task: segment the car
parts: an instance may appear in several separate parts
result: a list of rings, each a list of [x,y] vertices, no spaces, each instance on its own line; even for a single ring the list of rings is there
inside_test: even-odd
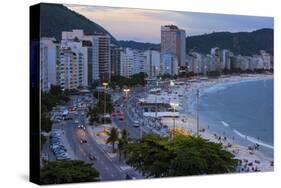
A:
[[[139,121],[133,121],[133,126],[135,127],[139,127],[140,125],[139,126]]]
[[[86,129],[84,125],[80,124],[79,123],[78,128],[81,129],[85,130]]]
[[[74,123],[79,124],[79,121],[77,120],[74,121],[76,122]]]
[[[87,143],[87,140],[83,139],[81,139],[80,142],[80,144]]]
[[[96,157],[95,156],[90,154],[89,157],[90,160],[95,161],[96,159]]]
[[[56,123],[60,123],[61,121],[62,120],[57,119],[53,122]]]
[[[65,117],[64,120],[72,120],[72,117]]]

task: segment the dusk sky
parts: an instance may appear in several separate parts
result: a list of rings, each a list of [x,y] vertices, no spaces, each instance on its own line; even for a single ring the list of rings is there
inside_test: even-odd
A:
[[[237,32],[242,31],[251,31],[263,28],[273,28],[273,18],[269,17],[243,16],[239,16],[219,14],[199,13],[187,12],[171,11],[151,10],[141,9],[119,8],[93,6],[71,5],[65,5],[70,9],[84,16],[108,30],[117,40],[133,40],[141,42],[145,42],[160,43],[160,29],[161,25],[165,25],[172,24],[176,25],[180,28],[185,30],[188,36],[223,31]]]

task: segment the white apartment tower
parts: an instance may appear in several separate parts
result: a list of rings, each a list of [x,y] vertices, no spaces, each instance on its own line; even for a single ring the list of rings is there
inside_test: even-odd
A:
[[[57,85],[57,70],[56,72],[57,67],[57,63],[59,59],[59,45],[55,38],[50,38],[44,37],[40,39],[40,63],[42,82],[41,86],[43,91],[47,91],[49,90],[51,85]]]
[[[174,75],[178,75],[178,63],[177,56],[173,54],[170,54],[166,53],[162,55],[162,62],[161,69],[162,74]]]
[[[79,87],[84,87],[88,86],[88,78],[87,53],[87,47],[83,47],[83,45],[82,41],[76,40],[68,40],[62,39],[61,44],[60,60],[59,71],[59,82],[60,86],[64,89],[76,89]]]
[[[160,73],[160,52],[155,50],[146,50],[145,52],[144,50],[145,61],[144,70],[146,73],[150,78],[158,76]]]
[[[264,69],[268,70],[272,68],[271,63],[271,55],[265,51],[264,50],[260,50],[260,53],[264,63]]]
[[[78,40],[82,41],[83,47],[87,47],[87,70],[88,84],[90,85],[95,81],[99,80],[103,81],[107,81],[111,79],[111,69],[110,44],[111,38],[109,35],[101,33],[95,33],[92,35],[85,35],[83,31],[84,30],[71,30],[73,31],[66,32],[62,32],[62,39],[69,40]]]

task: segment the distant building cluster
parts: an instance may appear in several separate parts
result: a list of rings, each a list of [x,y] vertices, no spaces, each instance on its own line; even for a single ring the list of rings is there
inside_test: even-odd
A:
[[[153,49],[145,50],[141,50],[129,48],[122,48],[112,43],[111,35],[100,33],[96,33],[91,35],[85,34],[83,30],[62,31],[62,40],[57,42],[55,38],[42,37],[40,41],[40,65],[41,69],[40,73],[41,89],[44,92],[49,90],[51,85],[57,85],[66,90],[76,89],[80,87],[88,87],[97,82],[109,82],[113,76],[120,76],[129,77],[135,74],[143,72],[151,78],[161,75],[177,75],[181,73],[207,74],[214,71],[221,72],[236,70],[244,71],[267,70],[273,69],[273,56],[262,49],[258,55],[248,56],[235,55],[229,50],[216,47],[210,49],[210,54],[203,54],[193,51],[186,53],[186,35],[184,30],[174,25],[161,26],[161,51]]]
[[[225,72],[237,71],[252,72],[259,70],[269,70],[273,69],[273,59],[272,55],[268,53],[263,50],[261,50],[259,55],[247,56],[240,56],[242,55],[235,56],[230,50],[226,49],[220,49],[217,47],[215,47],[210,50],[210,54],[205,55],[200,53],[195,52],[191,52],[186,55],[186,59],[187,71],[197,74],[202,74],[206,75],[210,72],[214,72],[216,71],[220,73]]]

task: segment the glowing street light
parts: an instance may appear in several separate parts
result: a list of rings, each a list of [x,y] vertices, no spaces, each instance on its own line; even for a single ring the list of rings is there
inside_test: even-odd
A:
[[[106,117],[105,119],[106,111],[106,88],[108,85],[108,83],[107,82],[103,82],[102,85],[105,87],[104,92],[104,115],[103,120],[104,118],[104,124],[106,124]]]
[[[175,129],[176,125],[175,124],[175,113],[176,107],[180,104],[176,103],[172,103],[174,102],[170,103],[170,105],[173,109],[174,114],[173,115],[173,131],[171,135],[172,135],[172,139],[174,139]]]
[[[128,88],[123,89],[124,93],[125,92],[126,99],[127,101],[128,94],[130,91],[130,89]]]
[[[200,92],[198,88],[197,91],[197,96],[196,94],[197,98],[197,138],[199,135],[199,102]]]

